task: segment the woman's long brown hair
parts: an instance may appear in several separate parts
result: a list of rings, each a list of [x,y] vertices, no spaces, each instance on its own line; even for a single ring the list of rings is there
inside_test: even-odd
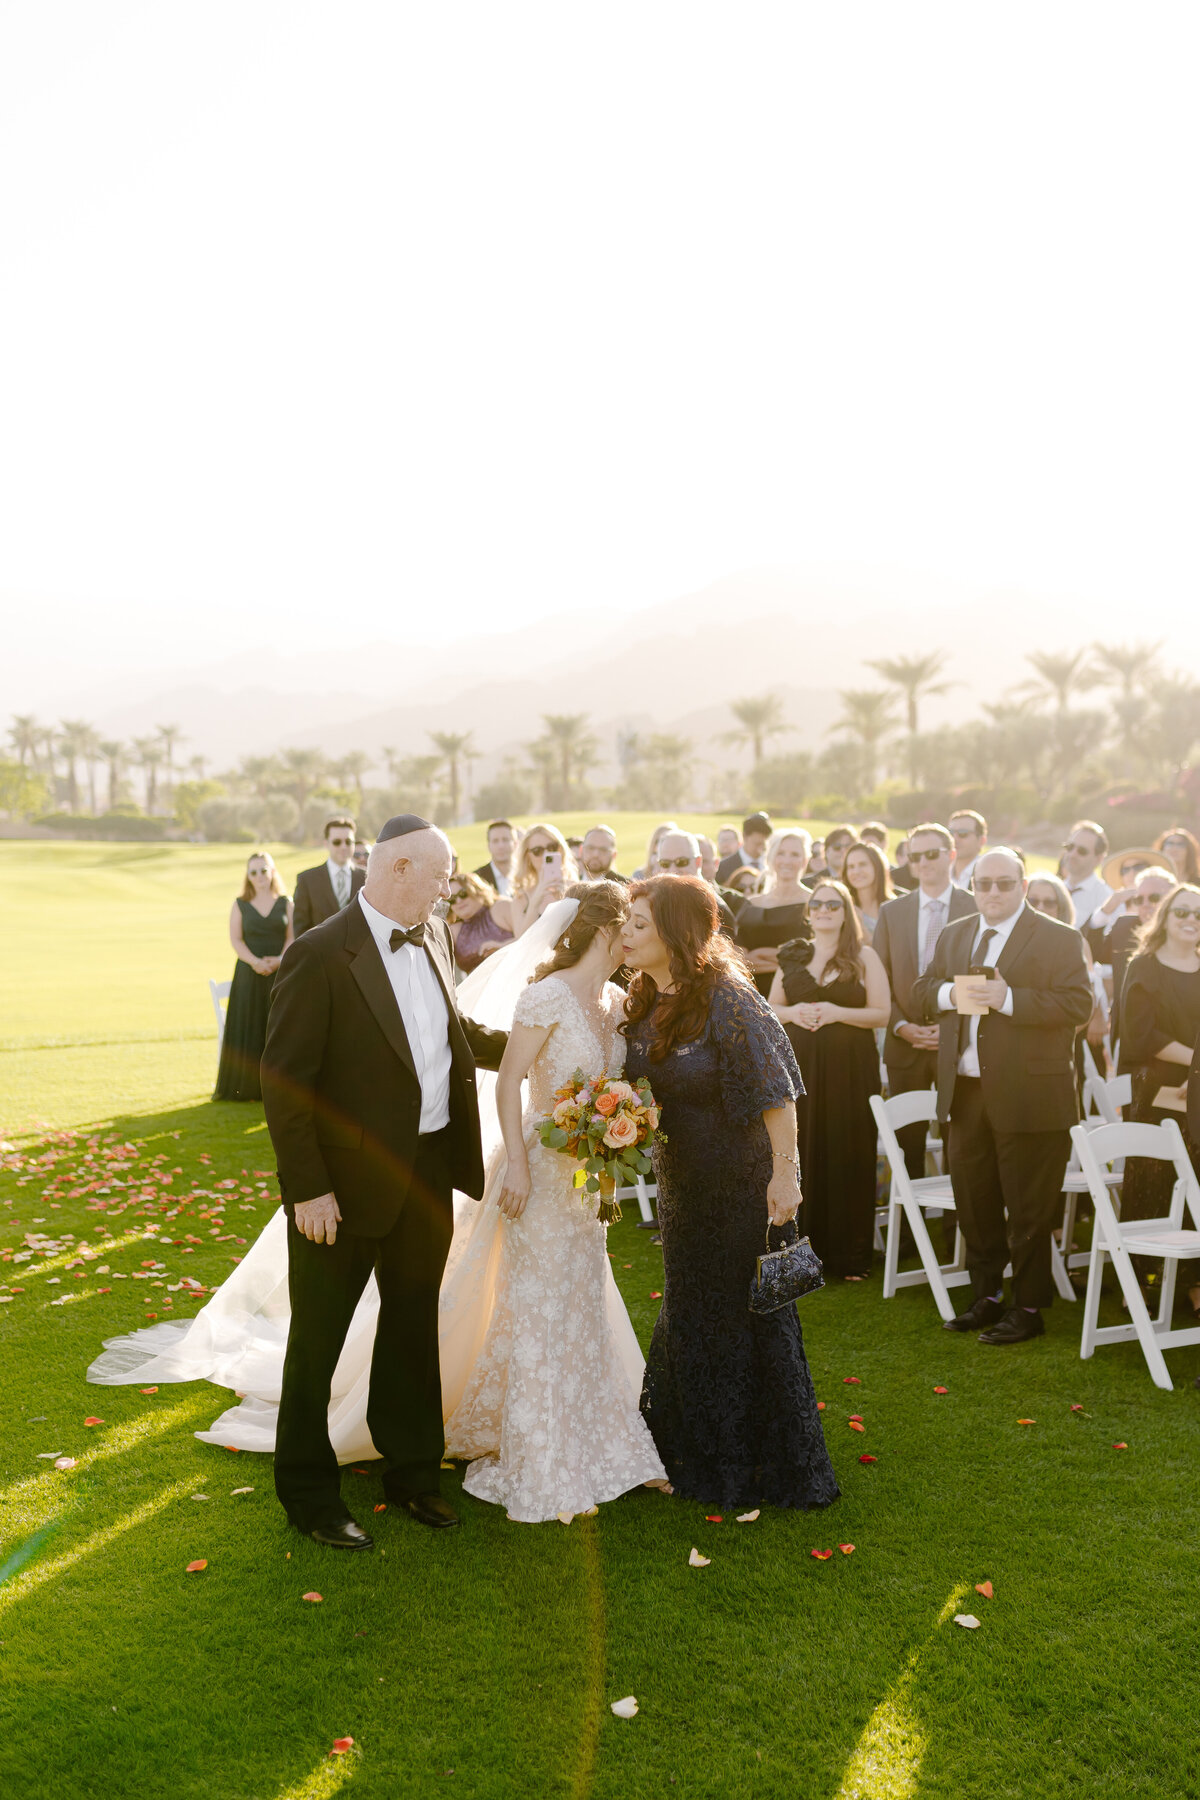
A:
[[[1167,893],[1160,902],[1151,922],[1141,930],[1135,956],[1152,956],[1165,945],[1167,932],[1167,916],[1174,902],[1181,893],[1191,893],[1200,902],[1200,887],[1187,883],[1180,883]]]
[[[674,992],[661,998],[656,984],[643,971],[636,972],[630,985],[627,1016],[623,1029],[627,1034],[657,1007],[648,1053],[651,1061],[661,1061],[679,1045],[700,1037],[707,1021],[713,989],[724,980],[752,985],[745,957],[720,930],[720,916],[713,888],[696,876],[657,876],[633,883],[628,891],[631,899],[647,898],[658,933],[668,951]]]
[[[619,883],[604,880],[584,887],[576,887],[565,897],[578,899],[579,903],[575,916],[558,938],[548,959],[539,965],[530,979],[531,984],[557,972],[575,966],[590,947],[598,932],[610,933],[622,925],[628,916],[630,904],[626,888]]]
[[[834,975],[851,979],[863,977],[861,952],[865,939],[865,933],[849,887],[844,881],[822,876],[815,881],[810,898],[810,920],[812,901],[825,889],[831,890],[841,898],[843,903],[842,923],[835,951],[822,972],[822,983],[832,970]]]

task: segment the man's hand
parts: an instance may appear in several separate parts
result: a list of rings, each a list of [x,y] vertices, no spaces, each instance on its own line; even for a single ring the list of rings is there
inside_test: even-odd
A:
[[[937,1050],[940,1028],[937,1024],[923,1025],[907,1021],[896,1027],[896,1035],[918,1050]]]
[[[1006,981],[997,974],[986,978],[974,978],[974,993],[992,1010],[999,1010],[1007,998],[1009,990]]]
[[[312,1242],[332,1245],[336,1238],[337,1225],[342,1219],[334,1194],[330,1193],[294,1206],[294,1217],[297,1228]]]

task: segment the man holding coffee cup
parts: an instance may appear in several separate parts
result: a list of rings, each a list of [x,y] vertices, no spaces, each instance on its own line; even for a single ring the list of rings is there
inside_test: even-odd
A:
[[[1025,906],[1025,866],[1015,850],[986,849],[976,863],[971,884],[980,914],[951,923],[941,934],[931,965],[915,984],[913,998],[927,1020],[941,1023],[938,1052],[938,1117],[951,1123],[948,1163],[974,1291],[974,1304],[945,1328],[978,1332],[980,1343],[1010,1345],[1043,1335],[1042,1308],[1052,1303],[1051,1234],[1070,1150],[1069,1130],[1079,1117],[1074,1065],[1075,1036],[1091,1016],[1093,999],[1080,936],[1075,929]],[[1003,1306],[1003,1270],[1012,1261],[1012,1307]]]

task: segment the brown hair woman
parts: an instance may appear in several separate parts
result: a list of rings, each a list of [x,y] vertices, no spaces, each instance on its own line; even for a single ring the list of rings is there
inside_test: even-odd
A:
[[[769,998],[796,1054],[806,1092],[797,1105],[799,1157],[806,1194],[808,1233],[829,1274],[861,1281],[871,1270],[876,1186],[876,1136],[868,1097],[880,1091],[879,1057],[874,1032],[890,1018],[890,989],[882,960],[864,940],[862,921],[846,884],[824,877],[814,886],[808,907],[813,939],[797,939],[781,947],[779,970]]]
[[[762,1317],[748,1310],[750,1285],[769,1225],[793,1219],[802,1200],[797,1179],[795,1104],[802,1087],[786,1035],[749,976],[742,954],[721,934],[714,891],[698,878],[669,875],[634,884],[623,938],[626,965],[633,971],[627,1020],[627,1075],[648,1078],[659,1104],[664,1138],[653,1151],[665,1272],[663,1305],[652,1335],[641,1406],[673,1487],[685,1496],[717,1506],[823,1507],[839,1495],[827,1453],[794,1304]]]
[[[292,938],[292,904],[284,892],[276,866],[268,852],[253,852],[248,859],[242,891],[231,908],[229,924],[230,939],[237,959],[226,1013],[214,1099],[255,1102],[261,1099],[259,1064],[265,1044],[268,1009],[276,971]]]

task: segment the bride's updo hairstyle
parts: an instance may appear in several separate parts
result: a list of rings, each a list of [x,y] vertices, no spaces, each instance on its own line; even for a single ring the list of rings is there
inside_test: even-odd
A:
[[[713,988],[728,980],[752,985],[743,953],[720,931],[720,916],[714,891],[702,878],[686,876],[658,876],[631,884],[630,899],[647,899],[658,934],[668,951],[674,992],[659,999],[657,986],[642,970],[635,973],[630,984],[627,1016],[621,1030],[628,1033],[657,1007],[649,1055],[654,1062],[665,1058],[680,1044],[698,1038],[706,1027]]]
[[[550,957],[538,967],[530,978],[531,983],[576,965],[586,953],[599,933],[606,936],[624,924],[630,909],[628,891],[623,884],[603,880],[598,883],[571,887],[567,897],[578,900],[578,911],[556,942]]]

